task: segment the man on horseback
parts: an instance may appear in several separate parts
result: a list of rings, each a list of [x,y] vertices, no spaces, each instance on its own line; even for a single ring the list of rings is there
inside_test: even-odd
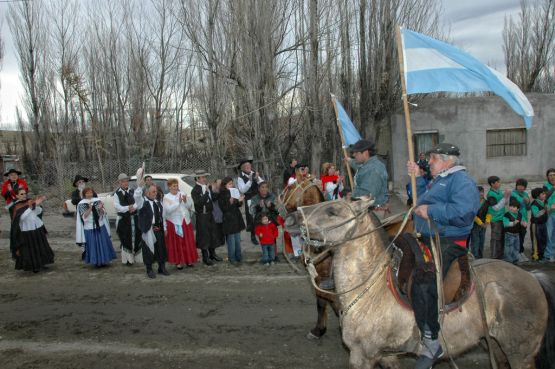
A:
[[[414,275],[411,297],[416,322],[420,331],[422,339],[422,347],[415,369],[426,369],[431,368],[434,362],[444,354],[438,339],[440,329],[438,307],[438,297],[435,268],[431,251],[431,240],[438,234],[440,242],[442,275],[445,276],[452,262],[460,256],[467,254],[467,239],[472,228],[474,218],[480,206],[479,195],[475,181],[466,172],[466,168],[459,164],[460,149],[452,144],[442,143],[431,149],[428,153],[430,157],[429,164],[433,179],[427,187],[417,186],[418,199],[414,219],[415,228],[425,246],[421,255],[417,256],[417,268]],[[407,166],[409,174],[419,175],[419,166],[414,162],[408,162]]]

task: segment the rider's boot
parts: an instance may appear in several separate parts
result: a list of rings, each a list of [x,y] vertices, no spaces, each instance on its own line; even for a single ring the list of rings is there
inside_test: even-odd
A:
[[[415,369],[430,369],[437,360],[442,357],[444,353],[440,343],[438,339],[434,339],[427,337],[423,337],[421,344],[421,350],[418,358],[416,362]]]

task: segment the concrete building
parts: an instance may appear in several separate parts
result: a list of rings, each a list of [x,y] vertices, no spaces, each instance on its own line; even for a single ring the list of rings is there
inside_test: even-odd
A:
[[[411,118],[416,159],[419,152],[424,152],[438,142],[448,142],[459,146],[462,152],[461,159],[471,175],[480,183],[484,183],[489,175],[498,175],[505,183],[522,177],[532,181],[540,181],[544,179],[546,170],[555,166],[555,94],[529,94],[527,96],[533,106],[535,114],[532,129],[526,130],[522,118],[518,115],[500,98],[496,96],[453,98],[427,98],[416,107],[411,106]],[[393,118],[391,126],[393,146],[391,179],[395,188],[402,189],[408,181],[406,170],[408,154],[404,116],[401,112]]]

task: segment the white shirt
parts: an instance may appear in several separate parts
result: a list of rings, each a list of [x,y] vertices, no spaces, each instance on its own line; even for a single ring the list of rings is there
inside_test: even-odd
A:
[[[242,177],[240,175],[237,180],[237,187],[242,194],[246,193],[251,188],[252,184],[252,179],[250,179],[245,183]],[[252,171],[248,173],[241,172],[242,175],[249,177],[252,175],[253,178],[255,173],[256,172]],[[255,179],[258,184],[262,182],[263,182],[263,178],[259,176]]]
[[[36,206],[34,210],[30,207],[21,215],[19,223],[20,225],[21,231],[28,231],[35,230],[43,226],[42,220],[38,217],[42,212],[42,206]]]
[[[115,193],[113,197],[114,207],[117,213],[124,213],[129,211],[129,210],[128,206],[122,206],[120,203],[119,196],[118,198],[117,192],[121,192],[125,195],[126,193],[131,191],[130,189],[124,190],[122,188],[118,188]],[[137,209],[137,205],[136,203],[132,205],[135,209]],[[142,196],[142,190],[141,192],[141,198]]]
[[[186,202],[179,202],[180,196],[184,195],[182,192],[178,191],[176,195],[169,193],[164,195],[163,204],[163,215],[166,220],[174,224],[179,225],[185,220],[186,224],[190,224],[191,220],[191,215],[190,213],[193,206],[192,200],[190,196],[187,196]]]

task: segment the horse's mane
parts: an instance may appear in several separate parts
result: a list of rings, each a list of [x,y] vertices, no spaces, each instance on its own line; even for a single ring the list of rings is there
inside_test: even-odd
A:
[[[380,228],[375,231],[380,238],[381,241],[384,249],[386,248],[390,241],[387,233],[383,227],[381,227],[382,224],[380,220],[377,216],[373,211],[369,211],[369,219],[374,229],[378,228]]]

